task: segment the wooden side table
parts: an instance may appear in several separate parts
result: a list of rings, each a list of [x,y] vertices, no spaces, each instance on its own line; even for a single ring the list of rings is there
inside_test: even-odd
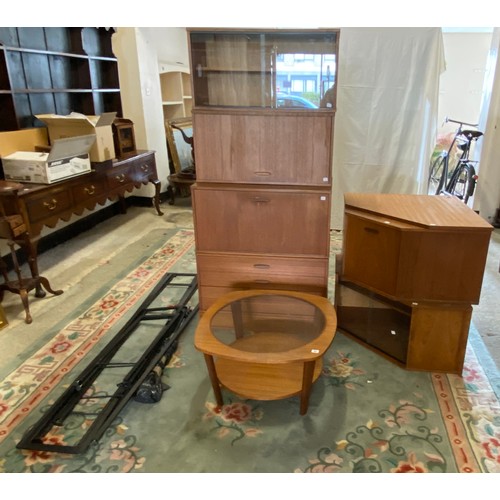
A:
[[[223,405],[221,386],[245,398],[260,400],[275,400],[300,395],[300,415],[307,413],[311,388],[321,373],[323,355],[334,339],[337,324],[335,310],[327,298],[299,292],[267,290],[249,290],[229,293],[220,297],[203,315],[198,325],[195,336],[195,347],[204,354],[216,401],[219,406]]]

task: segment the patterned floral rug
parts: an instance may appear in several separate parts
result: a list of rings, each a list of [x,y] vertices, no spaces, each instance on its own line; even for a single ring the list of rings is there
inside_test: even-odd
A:
[[[118,327],[166,272],[195,272],[193,232],[189,230],[180,230],[124,278],[111,287],[107,294],[80,314],[35,354],[27,359],[0,383],[0,472],[279,472],[283,473],[330,472],[500,472],[500,405],[471,343],[468,347],[463,376],[410,372],[401,369],[340,333],[326,353],[322,375],[313,387],[308,414],[300,417],[298,397],[275,402],[243,400],[224,391],[224,407],[216,408],[202,355],[194,349],[193,340],[196,318],[183,334],[177,351],[164,373],[164,382],[170,386],[158,403],[146,405],[131,400],[99,441],[84,454],[70,455],[16,449],[16,445],[28,427],[36,422]],[[50,439],[64,444],[77,430],[85,429],[89,423],[84,418],[53,431]],[[333,234],[332,249],[338,250],[339,235]],[[88,398],[89,409],[99,400]],[[99,387],[92,387],[91,395],[99,393]],[[479,337],[472,327],[471,336]]]

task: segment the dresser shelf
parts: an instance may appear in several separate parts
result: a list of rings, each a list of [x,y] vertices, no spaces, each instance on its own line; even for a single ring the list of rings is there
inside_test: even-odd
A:
[[[120,117],[122,112],[117,62],[112,52],[111,39],[113,31],[102,28],[84,28],[28,27],[24,28],[2,27],[0,31],[0,131],[8,131],[43,126],[41,122],[34,117],[38,114],[52,114],[66,115],[72,112],[77,112],[88,115],[97,115],[114,110]]]

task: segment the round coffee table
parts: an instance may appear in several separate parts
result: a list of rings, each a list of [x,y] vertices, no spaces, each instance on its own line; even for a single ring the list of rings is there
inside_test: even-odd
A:
[[[229,293],[220,297],[201,317],[195,333],[195,347],[204,354],[216,401],[219,406],[223,405],[221,386],[244,398],[260,400],[274,400],[300,395],[300,415],[307,412],[311,387],[321,373],[323,355],[334,339],[337,324],[335,310],[329,300],[323,297],[300,292],[265,290],[249,290]]]

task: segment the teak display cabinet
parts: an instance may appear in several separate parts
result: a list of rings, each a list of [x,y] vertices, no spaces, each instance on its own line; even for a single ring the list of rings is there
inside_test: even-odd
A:
[[[296,90],[308,77],[308,88],[317,91],[318,101],[337,74],[339,30],[188,29],[193,95],[193,130],[195,142],[197,182],[192,188],[200,305],[202,314],[219,296],[231,291],[259,288],[293,290],[327,296],[331,198],[332,154],[335,108],[280,108],[277,97],[280,92]],[[318,74],[296,77],[279,69],[284,60],[297,63],[296,68],[313,68]]]
[[[340,259],[336,301],[339,328],[351,334],[359,340],[409,369],[461,373],[464,359],[473,305],[479,302],[482,281],[492,227],[471,209],[454,197],[440,196],[393,194],[347,193],[345,197],[345,209],[343,251]]]

